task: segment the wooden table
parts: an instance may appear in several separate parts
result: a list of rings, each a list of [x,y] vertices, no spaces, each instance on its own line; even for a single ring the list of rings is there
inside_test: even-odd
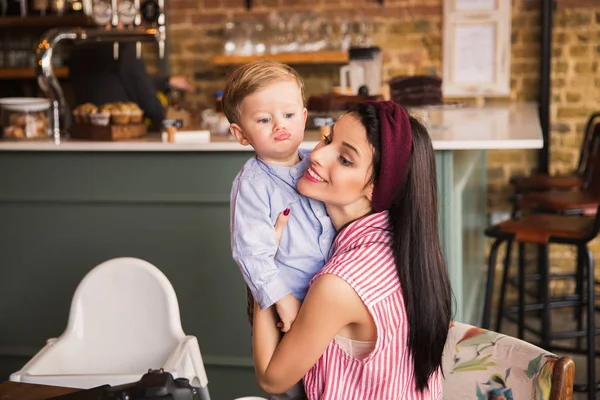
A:
[[[0,383],[0,400],[45,400],[49,398],[79,391],[79,389],[55,386],[50,386],[34,384],[13,382]]]

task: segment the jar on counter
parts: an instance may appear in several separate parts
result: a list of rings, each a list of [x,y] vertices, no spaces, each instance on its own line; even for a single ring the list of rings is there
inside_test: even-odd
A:
[[[50,114],[50,100],[42,98],[2,98],[0,101],[0,121],[2,128],[2,139],[24,140],[37,139],[48,139],[51,133]]]

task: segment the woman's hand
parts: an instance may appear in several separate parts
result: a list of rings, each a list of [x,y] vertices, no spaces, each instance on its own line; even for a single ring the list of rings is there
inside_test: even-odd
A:
[[[283,234],[284,229],[288,221],[290,213],[290,209],[286,208],[282,213],[280,213],[276,221],[274,228],[275,228],[276,236],[276,244],[279,245],[279,243]]]

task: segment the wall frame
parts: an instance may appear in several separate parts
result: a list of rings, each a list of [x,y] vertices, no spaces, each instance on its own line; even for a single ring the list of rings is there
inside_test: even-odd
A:
[[[511,22],[511,1],[505,0],[444,0],[443,61],[443,97],[503,97],[510,95]]]

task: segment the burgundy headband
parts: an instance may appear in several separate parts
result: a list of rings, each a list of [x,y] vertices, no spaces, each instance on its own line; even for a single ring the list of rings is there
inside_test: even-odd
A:
[[[379,113],[380,133],[380,171],[373,191],[372,206],[375,212],[380,212],[389,209],[395,196],[406,180],[412,147],[412,134],[408,114],[401,106],[391,101],[366,101],[376,107]]]

